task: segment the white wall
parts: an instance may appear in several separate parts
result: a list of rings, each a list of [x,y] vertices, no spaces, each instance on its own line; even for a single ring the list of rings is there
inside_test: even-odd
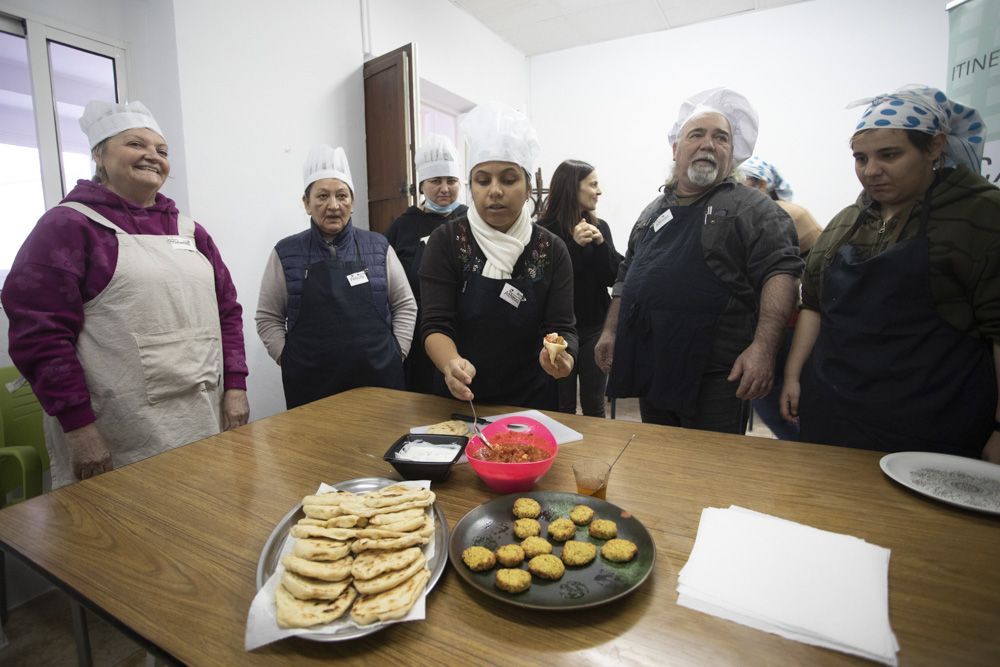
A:
[[[915,82],[944,88],[947,69],[947,17],[944,0],[908,0],[904,5],[896,0],[815,0],[780,8],[531,58],[531,114],[541,139],[546,181],[560,161],[573,156],[596,165],[604,193],[598,213],[610,223],[615,241],[622,251],[639,211],[655,197],[670,168],[671,154],[666,137],[684,97],[715,86],[727,86],[744,94],[757,109],[761,122],[756,153],[775,164],[795,188],[795,201],[808,208],[822,225],[860,193],[847,141],[863,109],[844,110],[846,103]]]
[[[372,35],[372,52],[376,55],[390,51],[412,41],[417,43],[418,76],[475,103],[495,100],[526,109],[529,101],[528,60],[525,55],[503,40],[467,13],[446,0],[370,0],[370,23]]]

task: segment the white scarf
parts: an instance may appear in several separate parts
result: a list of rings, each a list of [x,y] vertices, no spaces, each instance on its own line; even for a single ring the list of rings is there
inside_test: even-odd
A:
[[[532,227],[527,201],[525,203],[517,219],[507,232],[502,232],[488,225],[480,216],[474,205],[469,207],[467,214],[474,238],[484,253],[487,260],[483,268],[482,275],[487,278],[498,279],[510,279],[515,264],[531,239]]]

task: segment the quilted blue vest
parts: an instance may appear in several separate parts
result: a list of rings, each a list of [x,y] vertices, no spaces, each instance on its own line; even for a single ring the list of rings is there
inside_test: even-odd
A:
[[[361,260],[366,268],[376,309],[391,328],[391,320],[388,298],[386,258],[388,242],[383,235],[365,230],[356,229],[350,221],[332,244],[336,251],[335,257],[345,261],[358,260],[357,252],[360,248]],[[324,261],[332,256],[316,226],[312,222],[309,229],[281,240],[275,247],[284,272],[288,296],[287,330],[291,330],[299,315],[306,268],[317,262]]]

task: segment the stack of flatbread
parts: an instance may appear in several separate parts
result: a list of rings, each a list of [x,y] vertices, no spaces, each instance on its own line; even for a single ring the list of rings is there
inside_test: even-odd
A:
[[[401,485],[394,485],[364,494],[335,491],[303,498],[305,517],[292,527],[291,536],[295,539],[291,551],[282,561],[285,571],[275,594],[277,623],[284,628],[301,628],[333,622],[350,610],[350,618],[359,625],[404,618],[421,595],[430,577],[422,547],[430,541],[435,530],[433,513],[427,511],[436,498],[431,490]]]

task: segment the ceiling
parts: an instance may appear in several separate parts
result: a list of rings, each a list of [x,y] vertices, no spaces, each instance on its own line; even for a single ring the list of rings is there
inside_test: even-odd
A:
[[[528,56],[704,22],[736,14],[769,9],[806,0],[450,0],[453,4],[466,11],[506,41]]]

